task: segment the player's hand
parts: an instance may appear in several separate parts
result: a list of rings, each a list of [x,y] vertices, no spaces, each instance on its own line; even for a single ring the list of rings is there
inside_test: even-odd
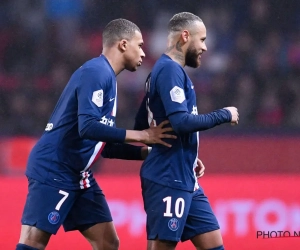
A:
[[[238,109],[235,107],[226,107],[223,109],[227,109],[230,112],[232,117],[231,121],[231,125],[237,125],[239,120],[239,116]]]
[[[198,158],[197,159],[197,165],[194,169],[195,173],[196,173],[196,177],[199,178],[200,178],[204,175],[205,167],[201,160]]]
[[[174,130],[173,129],[172,127],[163,127],[168,124],[170,123],[168,122],[170,121],[166,120],[162,122],[157,126],[156,125],[155,127],[153,123],[150,124],[150,128],[145,130],[143,130],[147,133],[146,138],[143,142],[143,143],[148,144],[161,144],[168,147],[171,147],[172,145],[167,143],[161,139],[166,139],[166,138],[170,139],[174,139],[178,138],[174,135],[169,134],[166,132],[170,132]]]

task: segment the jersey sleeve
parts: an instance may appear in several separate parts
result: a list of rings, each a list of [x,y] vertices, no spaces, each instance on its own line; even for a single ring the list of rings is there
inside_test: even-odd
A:
[[[78,111],[78,127],[80,136],[86,139],[109,142],[124,142],[126,134],[126,130],[124,129],[112,127],[106,125],[99,122],[102,116],[103,112],[103,105],[105,92],[107,88],[106,83],[105,72],[103,72],[103,75],[93,69],[84,69],[81,75],[77,91]]]
[[[106,85],[106,81],[105,76],[102,75],[94,69],[88,68],[87,69],[83,69],[80,77],[77,91],[78,107],[78,116],[87,114],[96,118],[100,120],[102,112],[104,96],[105,92]]]
[[[141,149],[142,151],[142,146],[138,146],[124,143],[106,143],[106,144],[101,154],[104,158],[116,159],[133,160],[142,160]]]
[[[174,113],[168,117],[173,128],[175,132],[180,133],[189,133],[193,132],[206,130],[214,127],[223,123],[230,122],[231,120],[231,114],[228,110],[224,109],[219,109],[207,114],[194,115],[184,112],[180,112]]]
[[[174,62],[165,65],[158,74],[155,85],[159,95],[163,103],[167,117],[173,113],[182,111],[184,112],[188,112],[187,104],[185,94],[185,85],[184,87],[185,79],[185,75],[183,69],[178,65]]]

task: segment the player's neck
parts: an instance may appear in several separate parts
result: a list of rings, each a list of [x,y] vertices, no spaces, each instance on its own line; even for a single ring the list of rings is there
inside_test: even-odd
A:
[[[122,59],[121,61],[119,55],[115,51],[109,50],[106,49],[106,50],[103,49],[102,53],[107,59],[110,65],[114,71],[115,73],[115,75],[117,75],[122,71],[124,70],[124,65]]]
[[[175,42],[171,42],[171,40],[168,45],[167,49],[165,53],[167,55],[174,61],[181,65],[183,68],[185,65],[185,60],[184,51],[179,41]]]
[[[185,59],[183,53],[177,52],[167,52],[169,53],[164,53],[168,56],[174,61],[181,65],[183,68],[185,65]]]

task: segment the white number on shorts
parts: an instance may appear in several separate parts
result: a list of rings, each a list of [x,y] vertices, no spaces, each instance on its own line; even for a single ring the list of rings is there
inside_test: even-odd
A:
[[[59,193],[65,196],[58,202],[58,203],[55,208],[58,212],[59,211],[61,206],[62,206],[63,202],[66,200],[69,195],[70,194],[64,191],[60,190]]]
[[[171,212],[171,196],[167,196],[169,197],[165,197],[163,200],[164,202],[168,202],[166,204],[166,212],[164,214],[165,217],[172,217],[173,215]]]
[[[183,198],[178,198],[175,203],[175,213],[178,218],[181,218],[184,212],[185,202]],[[166,212],[164,214],[165,217],[171,217],[174,215],[171,212],[171,201],[172,197],[170,196],[163,198],[164,203],[165,201],[166,203]]]
[[[176,200],[175,207],[175,213],[178,218],[181,218],[183,214],[184,210],[185,202],[183,198],[179,198]],[[181,202],[181,206],[180,204]]]

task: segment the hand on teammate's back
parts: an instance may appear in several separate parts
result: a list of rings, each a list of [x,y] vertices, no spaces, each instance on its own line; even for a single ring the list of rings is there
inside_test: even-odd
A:
[[[148,134],[147,137],[147,139],[143,142],[146,144],[161,144],[168,147],[172,147],[172,145],[167,143],[161,139],[167,139],[165,138],[172,139],[176,139],[177,137],[177,136],[170,134],[166,133],[173,131],[173,128],[171,127],[163,127],[168,124],[170,123],[168,122],[170,121],[166,120],[162,122],[157,126],[153,126],[155,125],[151,124],[149,129],[145,129],[144,131]]]
[[[235,107],[226,107],[223,109],[227,109],[230,112],[232,117],[231,121],[231,125],[237,125],[239,120],[239,116],[238,109]]]

